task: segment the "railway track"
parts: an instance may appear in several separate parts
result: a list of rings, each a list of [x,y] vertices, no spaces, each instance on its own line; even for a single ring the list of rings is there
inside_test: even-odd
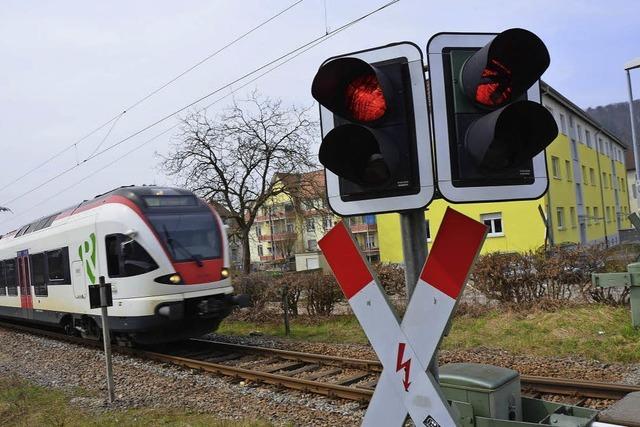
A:
[[[134,356],[231,377],[243,381],[270,385],[333,397],[358,401],[365,403],[371,398],[382,366],[378,360],[357,359],[219,342],[201,339],[192,339],[180,343],[180,347],[166,346],[150,349],[135,349],[124,347],[114,347],[114,351]],[[594,399],[613,401],[621,399],[628,393],[640,390],[640,386],[636,386],[567,379],[521,375],[522,391],[528,395],[541,396],[555,395],[575,399],[572,403],[580,406]],[[60,333],[11,323],[0,322],[0,327],[41,335],[82,345],[101,347],[101,343],[68,336]]]

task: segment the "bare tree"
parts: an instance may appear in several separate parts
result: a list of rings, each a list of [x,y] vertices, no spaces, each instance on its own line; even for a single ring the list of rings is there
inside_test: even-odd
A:
[[[249,232],[260,209],[268,199],[288,192],[290,179],[316,166],[310,151],[311,142],[317,134],[317,123],[308,118],[308,109],[284,108],[281,100],[274,100],[254,92],[245,100],[236,102],[212,120],[204,113],[193,113],[183,120],[181,131],[168,156],[163,158],[162,165],[165,173],[177,177],[183,186],[192,190],[202,197],[216,202],[228,209],[238,228],[242,245],[244,272],[250,272]]]

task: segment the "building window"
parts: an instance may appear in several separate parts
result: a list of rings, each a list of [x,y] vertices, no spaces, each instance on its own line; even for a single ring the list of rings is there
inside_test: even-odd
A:
[[[317,249],[317,240],[313,239],[309,239],[307,243],[308,249],[311,251],[316,251]]]
[[[368,249],[374,249],[378,246],[376,246],[375,237],[376,236],[368,234],[366,235],[365,236],[365,248]]]
[[[564,114],[560,113],[560,118],[561,132],[566,135],[567,133],[566,120]]]
[[[323,219],[323,227],[325,230],[329,230],[333,225],[333,221],[332,217],[327,215]]]
[[[315,223],[314,219],[310,218],[306,220],[306,231],[309,232],[314,232],[315,230]]]
[[[589,176],[590,182],[592,186],[596,186],[595,176],[595,172],[593,168],[589,168]]]
[[[591,135],[590,131],[585,129],[585,137],[586,143],[589,148],[592,148]]]
[[[597,225],[598,224],[600,220],[599,215],[599,211],[598,207],[594,207],[593,209],[594,221]]]
[[[572,177],[571,166],[570,161],[566,160],[565,162],[565,166],[567,178],[567,179],[570,183],[572,181]]]
[[[572,139],[571,143],[572,155],[572,159],[574,160],[578,160],[578,152],[576,143]]]
[[[588,180],[586,167],[584,165],[580,168],[582,168],[582,179],[585,185],[588,185]]]
[[[285,213],[286,212],[292,212],[294,211],[294,207],[292,203],[286,203],[284,206]]]
[[[624,178],[621,177],[620,180],[620,187],[622,192],[626,192],[626,187],[625,183]]]
[[[288,233],[293,233],[294,231],[294,224],[292,223],[287,223],[286,225],[286,229]]]
[[[552,169],[553,177],[560,180],[561,176],[560,167],[560,163],[558,158],[554,156],[553,155],[551,159],[552,161]]]
[[[557,228],[562,231],[565,227],[565,223],[564,208],[562,207],[557,207]]]
[[[502,213],[490,213],[488,214],[481,214],[480,218],[483,223],[489,228],[487,236],[492,237],[504,236],[502,220]]]
[[[610,222],[610,208],[608,205],[605,209],[605,220],[606,222]]]
[[[586,221],[587,225],[591,225],[591,215],[590,208],[588,207],[586,207]]]
[[[256,228],[256,234],[259,238],[260,237],[262,236],[261,225],[257,225]]]
[[[602,184],[604,188],[608,188],[607,183],[607,174],[604,172],[602,172]]]
[[[583,201],[581,189],[581,185],[578,183],[576,183],[576,200],[579,205],[583,204]]]
[[[257,248],[258,256],[262,257],[264,254],[262,245],[258,245]]]
[[[578,141],[582,143],[582,126],[578,124],[577,127],[577,137]]]
[[[570,220],[572,228],[576,228],[577,224],[576,219],[576,214],[575,207],[570,207]]]

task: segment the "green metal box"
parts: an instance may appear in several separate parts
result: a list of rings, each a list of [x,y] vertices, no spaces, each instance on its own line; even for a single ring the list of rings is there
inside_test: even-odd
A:
[[[453,401],[466,402],[472,405],[475,416],[504,420],[522,421],[521,388],[520,377],[518,372],[510,369],[489,365],[470,363],[455,363],[442,366],[439,373],[441,389],[448,400]]]

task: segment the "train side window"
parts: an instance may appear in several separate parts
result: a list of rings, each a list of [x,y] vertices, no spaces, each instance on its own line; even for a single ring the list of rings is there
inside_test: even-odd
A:
[[[157,264],[145,249],[136,241],[123,234],[112,234],[105,237],[105,242],[107,258],[107,265],[109,277],[130,277],[146,273],[154,270],[158,268]]]
[[[16,277],[16,258],[7,260],[3,261],[5,276],[6,283],[7,287],[7,294],[10,296],[18,296]]]
[[[47,282],[46,280],[45,253],[38,253],[30,255],[31,271],[31,285],[34,286],[35,296],[48,296]]]
[[[4,262],[0,261],[0,296],[5,296],[7,291],[6,288],[6,282],[4,274]]]
[[[56,284],[70,284],[70,273],[68,257],[68,247],[62,248],[46,252],[47,274],[47,280],[49,285]]]

